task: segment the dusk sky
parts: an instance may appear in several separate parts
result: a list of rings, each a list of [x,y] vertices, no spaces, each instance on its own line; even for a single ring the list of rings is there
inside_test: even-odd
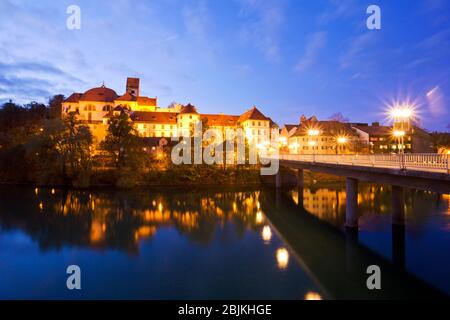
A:
[[[20,104],[33,100],[45,102],[52,94],[82,92],[103,83],[123,95],[127,76],[141,77],[141,95],[158,97],[160,106],[166,106],[175,101],[183,104],[191,102],[203,113],[241,114],[254,105],[281,125],[288,123],[296,124],[301,114],[326,119],[338,111],[354,122],[385,121],[386,102],[408,99],[417,103],[422,125],[429,130],[449,130],[450,120],[450,0],[402,0],[388,1],[342,0],[164,0],[142,1],[132,0],[96,1],[22,1],[0,0],[0,103],[11,99]],[[382,12],[382,30],[368,30],[366,26],[366,8],[371,4],[380,5]],[[81,30],[70,30],[66,28],[67,6],[75,4],[81,8]]]

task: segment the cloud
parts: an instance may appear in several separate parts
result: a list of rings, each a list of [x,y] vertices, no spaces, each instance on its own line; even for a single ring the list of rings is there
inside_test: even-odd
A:
[[[14,63],[6,63],[0,62],[0,99],[13,99],[18,102],[22,103],[33,100],[42,102],[52,95],[60,93],[61,85],[67,88],[71,86],[83,84],[83,81],[50,64],[43,62],[27,62],[23,61]]]
[[[432,89],[426,94],[428,105],[429,114],[434,118],[441,117],[446,114],[445,99],[444,93],[440,87],[441,86],[436,86]]]
[[[449,44],[450,36],[450,29],[445,29],[421,41],[417,46],[418,48],[425,49],[434,49],[439,47],[441,49],[447,45]]]
[[[358,3],[354,0],[330,0],[328,8],[324,12],[319,15],[317,20],[319,24],[325,24],[337,19],[344,18],[351,16],[358,12]]]
[[[369,52],[370,46],[372,46],[376,40],[374,32],[366,32],[358,36],[357,36],[350,41],[349,45],[345,51],[340,55],[339,60],[340,66],[342,69],[346,69],[350,67],[359,61],[361,54]]]
[[[303,55],[295,66],[295,70],[298,72],[302,72],[304,71],[315,62],[320,50],[325,47],[327,40],[327,32],[316,32],[307,36],[307,40],[304,54]]]
[[[281,59],[280,44],[281,41],[280,36],[281,29],[285,21],[285,9],[286,1],[282,0],[277,1],[263,0],[237,0],[240,6],[239,17],[245,21],[240,30],[240,37],[243,42],[250,43],[263,54],[268,61],[277,62]]]

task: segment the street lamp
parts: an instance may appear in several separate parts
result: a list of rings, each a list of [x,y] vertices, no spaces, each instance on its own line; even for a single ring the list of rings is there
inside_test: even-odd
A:
[[[403,154],[405,147],[404,142],[404,138],[409,130],[411,129],[411,120],[413,120],[415,116],[415,107],[407,103],[402,104],[398,104],[393,106],[390,110],[390,115],[393,120],[393,135],[398,142],[397,146],[399,150],[399,153]]]
[[[320,130],[312,128],[313,129],[309,129],[307,133],[310,138],[309,137],[308,141],[309,139],[308,144],[312,147],[313,151],[313,155],[315,155],[315,147],[317,143],[315,140],[310,140],[315,138],[313,137],[316,137],[320,135]]]
[[[341,145],[341,146],[347,143],[348,141],[348,139],[346,137],[342,136],[338,137],[337,136],[336,142],[337,140],[336,153],[337,155],[338,153],[339,145]]]
[[[398,143],[398,145],[399,153],[403,154],[404,152],[404,138],[406,134],[405,131],[401,130],[394,130],[393,134],[396,139],[397,139]]]

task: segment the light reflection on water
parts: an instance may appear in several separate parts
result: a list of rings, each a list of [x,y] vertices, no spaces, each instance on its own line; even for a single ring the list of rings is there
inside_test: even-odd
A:
[[[169,192],[134,191],[130,192],[108,191],[73,191],[39,188],[4,188],[0,194],[0,275],[8,273],[8,277],[0,277],[1,298],[223,298],[278,298],[315,300],[325,298],[367,297],[364,288],[334,288],[349,275],[353,284],[364,273],[350,265],[364,266],[374,260],[371,255],[359,249],[353,261],[347,259],[354,250],[346,244],[343,234],[334,235],[326,227],[314,224],[300,214],[298,190],[290,190],[281,200],[276,200],[273,190]],[[400,237],[404,237],[404,262],[407,270],[450,294],[450,259],[446,253],[450,248],[450,196],[409,190],[406,195],[407,229]],[[383,186],[361,185],[358,200],[361,213],[358,241],[392,262],[398,251],[390,221],[390,189]],[[341,231],[345,218],[345,191],[343,187],[329,188],[303,189],[303,208],[308,216],[314,216]],[[65,282],[64,267],[72,263],[81,265],[86,279],[93,284],[79,294],[68,293],[60,284]],[[345,270],[332,276],[324,272],[323,265],[339,268],[341,261]]]
[[[8,261],[0,265],[0,274],[13,270],[8,277],[0,278],[0,287],[5,288],[0,294],[0,298],[170,298],[278,298],[301,299],[310,291],[321,292],[315,283],[291,256],[289,247],[272,231],[260,202],[261,191],[195,192],[163,192],[73,191],[39,188],[14,188],[2,192],[0,201],[0,261]],[[80,264],[85,276],[95,282],[95,288],[86,289],[77,295],[72,295],[56,283],[64,284],[64,268],[69,264]],[[39,276],[26,283],[21,280],[21,272],[30,272],[33,267]],[[18,250],[17,236],[28,240],[25,252]],[[38,290],[43,279],[46,283],[43,290]]]
[[[399,258],[404,260],[406,270],[418,276],[444,291],[450,294],[450,274],[447,270],[450,266],[450,258],[448,254],[450,247],[450,195],[446,194],[440,195],[432,192],[415,190],[405,190],[405,203],[406,225],[404,234],[400,234],[400,243],[402,247],[404,257]],[[395,260],[396,240],[397,235],[391,224],[391,198],[390,187],[362,183],[359,187],[358,201],[359,215],[359,242],[391,261]],[[343,230],[344,229],[346,196],[344,187],[303,189],[303,207],[310,214],[322,220]],[[291,189],[288,194],[295,203],[299,205],[299,189]]]

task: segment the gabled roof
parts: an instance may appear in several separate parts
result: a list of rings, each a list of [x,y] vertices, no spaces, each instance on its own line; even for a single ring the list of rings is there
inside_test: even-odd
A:
[[[273,121],[270,117],[266,118],[270,121],[270,127],[273,128],[279,128],[278,124]]]
[[[210,126],[236,126],[239,118],[239,116],[232,115],[214,114],[201,114],[200,116],[201,120],[207,119],[207,125]]]
[[[83,94],[81,93],[75,93],[71,94],[66,100],[63,101],[66,102],[73,102],[71,103],[79,102],[80,99]]]
[[[252,106],[254,107],[250,109],[240,116],[239,121],[241,123],[242,123],[248,120],[264,120],[268,121],[269,119],[262,114],[256,107],[257,106]]]
[[[189,103],[189,104],[184,106],[180,111],[180,113],[187,114],[198,114],[197,110],[196,110],[195,106],[194,106]]]
[[[292,129],[296,128],[296,130],[299,126],[300,125],[285,124],[284,127],[289,133]]]
[[[127,92],[125,94],[117,98],[116,97],[116,101],[136,101],[137,99],[136,97],[131,94]]]
[[[176,124],[177,122],[177,115],[176,113],[168,112],[151,112],[139,111],[135,111],[131,113],[131,119],[136,122],[156,123],[167,124]]]
[[[138,104],[143,105],[152,106],[156,106],[157,104],[157,98],[151,98],[143,96],[138,96],[136,102],[137,100]]]

